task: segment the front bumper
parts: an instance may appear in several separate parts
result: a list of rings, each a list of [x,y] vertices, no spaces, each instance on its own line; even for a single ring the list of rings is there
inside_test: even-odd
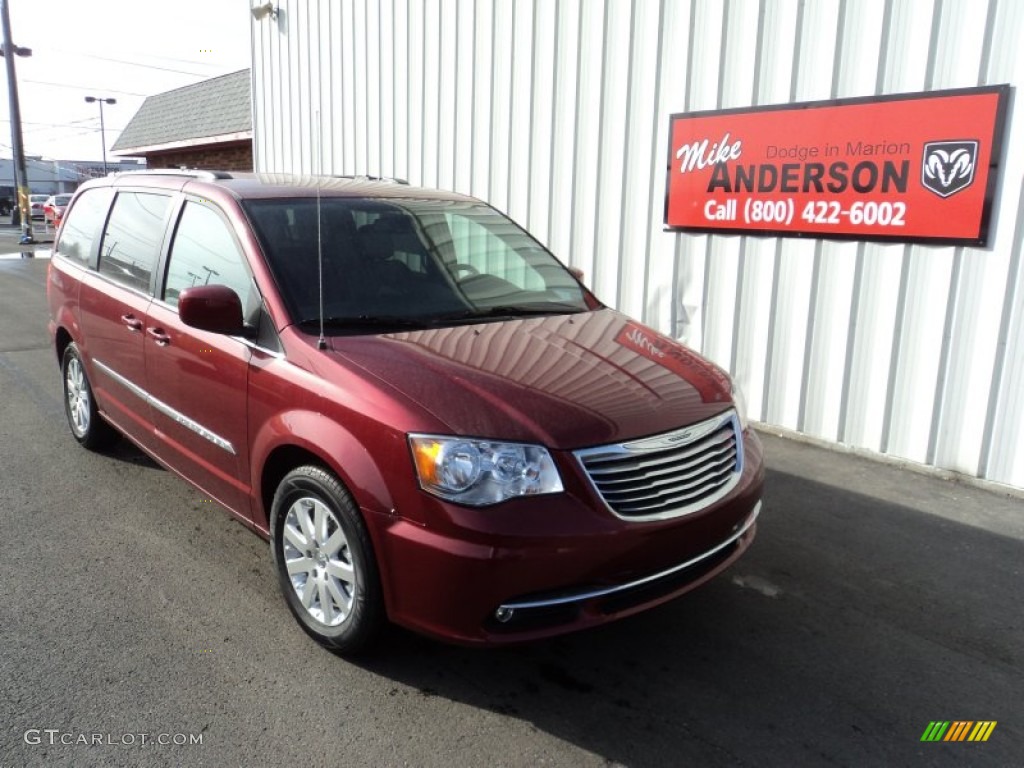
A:
[[[728,496],[693,514],[667,521],[631,523],[616,519],[604,509],[596,494],[569,487],[565,495],[519,500],[506,504],[504,526],[486,516],[489,530],[483,532],[464,526],[424,526],[406,519],[369,515],[381,558],[390,619],[399,624],[446,641],[474,645],[498,645],[528,641],[579,630],[627,616],[673,599],[714,577],[743,554],[755,537],[763,484],[760,443],[752,432],[743,436],[747,458],[741,479]],[[451,513],[467,520],[466,509],[454,509]],[[486,515],[502,514],[495,508]]]
[[[546,595],[537,595],[503,603],[495,612],[496,619],[501,623],[508,623],[514,620],[517,614],[524,613],[528,616],[539,610],[563,608],[581,609],[585,604],[595,604],[598,599],[613,596],[626,597],[630,594],[638,595],[649,589],[656,590],[660,587],[674,583],[676,578],[687,573],[694,573],[709,566],[726,564],[740,554],[752,540],[756,521],[762,507],[759,500],[748,518],[726,539],[714,547],[675,566],[625,583],[593,589],[585,589]]]

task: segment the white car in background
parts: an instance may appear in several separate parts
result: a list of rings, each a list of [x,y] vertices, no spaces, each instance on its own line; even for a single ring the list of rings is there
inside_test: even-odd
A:
[[[32,194],[29,196],[30,210],[30,215],[32,219],[43,219],[45,215],[44,207],[50,195],[42,194]]]

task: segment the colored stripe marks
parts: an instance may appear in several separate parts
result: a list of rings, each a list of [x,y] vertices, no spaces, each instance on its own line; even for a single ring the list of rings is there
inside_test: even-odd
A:
[[[926,728],[920,740],[924,742],[953,741],[960,742],[964,741],[979,742],[988,741],[998,721],[931,721]]]

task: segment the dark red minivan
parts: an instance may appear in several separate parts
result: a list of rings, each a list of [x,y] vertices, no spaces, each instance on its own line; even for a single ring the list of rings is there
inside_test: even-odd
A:
[[[333,651],[362,649],[386,620],[453,642],[495,644],[535,639],[606,622],[669,600],[717,574],[738,558],[754,538],[763,481],[760,442],[746,424],[742,400],[726,374],[688,349],[601,304],[560,262],[516,224],[479,200],[386,180],[290,177],[199,171],[156,171],[118,175],[87,183],[75,194],[58,235],[48,277],[50,329],[61,369],[70,431],[83,446],[96,450],[121,434],[214,499],[270,542],[272,558],[288,605],[306,632]]]

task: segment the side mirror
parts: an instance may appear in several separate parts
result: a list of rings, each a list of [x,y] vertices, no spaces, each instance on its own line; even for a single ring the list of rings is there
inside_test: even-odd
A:
[[[242,314],[241,302],[237,294],[231,289],[222,285],[205,285],[190,287],[181,292],[178,299],[178,310],[181,320],[187,325],[201,330],[228,335],[246,335]]]
[[[572,266],[568,266],[567,268],[570,273],[578,280],[582,282],[584,279],[584,272],[581,268]]]

